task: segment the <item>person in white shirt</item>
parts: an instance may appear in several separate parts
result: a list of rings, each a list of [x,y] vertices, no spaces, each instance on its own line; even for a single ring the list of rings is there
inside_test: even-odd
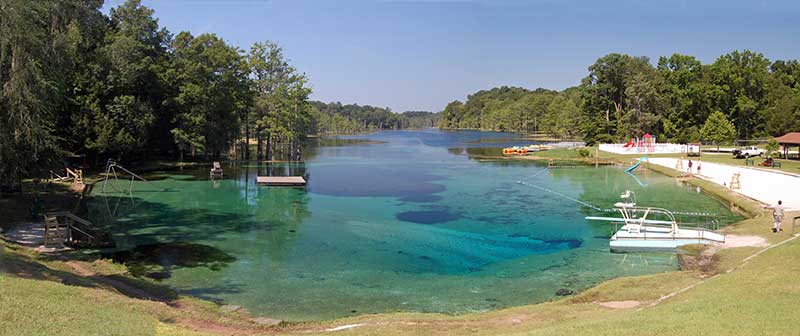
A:
[[[776,205],[770,206],[765,206],[765,208],[769,208],[773,209],[773,213],[774,225],[772,231],[776,233],[782,231],[781,226],[783,220],[784,214],[784,209],[782,205],[782,201],[780,199]]]

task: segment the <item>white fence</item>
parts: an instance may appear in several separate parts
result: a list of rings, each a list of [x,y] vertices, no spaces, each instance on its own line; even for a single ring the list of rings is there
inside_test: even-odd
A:
[[[690,151],[700,151],[697,145],[662,143],[658,143],[647,146],[631,146],[625,147],[625,144],[599,144],[599,150],[619,154],[659,154],[682,153],[687,153]]]

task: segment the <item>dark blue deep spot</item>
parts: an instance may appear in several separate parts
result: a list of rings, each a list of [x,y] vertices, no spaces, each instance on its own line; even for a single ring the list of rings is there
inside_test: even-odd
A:
[[[314,193],[336,196],[353,197],[393,197],[413,199],[420,199],[424,203],[427,196],[439,197],[431,194],[442,192],[447,188],[443,185],[432,182],[443,179],[443,177],[431,174],[423,170],[406,167],[402,168],[366,167],[343,165],[341,166],[329,166],[315,167],[309,182],[309,190]]]
[[[405,202],[422,203],[435,202],[440,200],[444,197],[438,195],[428,194],[414,194],[416,195],[410,195],[402,198],[399,200]]]
[[[396,214],[396,218],[403,221],[424,224],[435,224],[449,222],[460,218],[461,216],[455,213],[450,212],[447,210],[424,210],[422,211],[407,211]]]

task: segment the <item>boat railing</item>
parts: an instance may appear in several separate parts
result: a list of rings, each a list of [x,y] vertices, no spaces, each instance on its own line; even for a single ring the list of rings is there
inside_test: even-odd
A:
[[[616,233],[620,229],[620,225],[624,226],[629,224],[637,226],[638,232],[642,235],[636,238],[648,240],[648,230],[643,229],[643,226],[669,228],[676,234],[680,227],[674,214],[669,209],[654,207],[644,207],[621,203],[617,208],[621,213],[623,221],[619,222],[613,222]],[[712,232],[719,228],[719,222],[715,220],[707,223],[681,223],[680,225],[688,226],[700,233],[699,238],[706,239],[706,232]],[[651,215],[655,216],[660,215],[666,216],[667,220],[659,220],[647,219]],[[670,239],[678,239],[677,235],[673,234]],[[663,239],[664,235],[659,235],[657,239]],[[639,217],[638,213],[643,213]]]

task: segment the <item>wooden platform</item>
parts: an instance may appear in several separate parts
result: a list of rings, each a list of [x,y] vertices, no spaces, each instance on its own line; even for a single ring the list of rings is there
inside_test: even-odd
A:
[[[306,180],[301,176],[257,176],[257,184],[271,186],[306,186]]]

